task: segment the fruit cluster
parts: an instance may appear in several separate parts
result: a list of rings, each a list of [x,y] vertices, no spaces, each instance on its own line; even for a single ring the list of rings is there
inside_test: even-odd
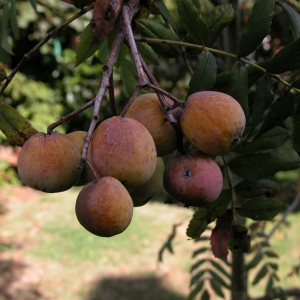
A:
[[[239,103],[231,97],[223,93],[207,91],[190,95],[180,114],[179,121],[182,132],[186,138],[196,149],[186,154],[179,153],[176,149],[178,144],[178,132],[165,118],[165,114],[156,93],[144,94],[136,98],[123,117],[115,116],[107,119],[100,123],[92,135],[87,154],[87,163],[78,169],[87,133],[82,130],[65,135],[54,132],[50,134],[37,133],[30,137],[23,146],[18,159],[18,170],[21,180],[32,188],[51,193],[64,191],[75,185],[84,185],[77,198],[75,209],[78,220],[83,227],[94,234],[105,237],[113,236],[122,232],[129,226],[133,213],[133,208],[144,205],[152,198],[165,189],[171,196],[187,206],[204,206],[216,200],[221,192],[223,184],[222,172],[212,156],[222,155],[229,151],[241,138],[245,125],[245,116]],[[161,157],[171,154],[166,167]],[[167,100],[167,105],[171,107],[174,101]]]

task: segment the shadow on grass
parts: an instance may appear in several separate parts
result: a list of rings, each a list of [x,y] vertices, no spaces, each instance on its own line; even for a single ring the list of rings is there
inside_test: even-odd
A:
[[[8,259],[0,258],[0,300],[34,300],[43,299],[43,296],[39,290],[35,287],[29,284],[21,283],[20,279],[27,266],[26,264],[20,261],[13,259]]]
[[[94,286],[85,300],[114,300],[112,299],[122,300],[181,300],[185,299],[185,297],[173,291],[168,290],[167,288],[163,286],[161,279],[154,277],[143,277],[145,276],[134,277],[110,277],[99,280],[99,282],[94,284]]]

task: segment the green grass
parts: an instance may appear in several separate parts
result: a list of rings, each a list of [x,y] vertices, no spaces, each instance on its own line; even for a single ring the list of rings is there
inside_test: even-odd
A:
[[[2,218],[0,239],[6,241],[0,245],[0,254],[23,261],[25,266],[14,276],[22,283],[22,278],[36,273],[36,283],[32,285],[27,285],[25,290],[38,289],[44,297],[32,299],[69,300],[146,300],[154,298],[158,300],[184,300],[188,293],[190,277],[189,270],[192,261],[191,257],[193,250],[200,246],[187,239],[185,230],[193,211],[172,205],[166,205],[155,202],[140,208],[136,208],[132,222],[126,232],[111,238],[101,238],[87,232],[77,221],[74,209],[78,188],[70,191],[57,194],[34,193],[29,195],[23,195],[22,191],[15,197],[13,190],[8,190],[7,194],[10,200],[5,203],[9,211]],[[300,213],[294,213],[288,217],[289,226],[281,226],[271,240],[271,245],[280,256],[278,260],[281,280],[279,284],[284,288],[298,287],[300,278],[287,276],[293,266],[300,263],[300,251],[298,246],[300,242],[300,221]],[[182,222],[178,229],[177,234],[173,243],[174,254],[164,253],[164,261],[159,265],[157,261],[158,252],[172,230],[172,225]],[[250,295],[262,295],[265,283],[263,279],[261,283],[254,287],[249,286]],[[18,295],[16,299],[25,300],[30,298],[24,291],[24,295]],[[249,283],[258,270],[252,270],[249,275]]]

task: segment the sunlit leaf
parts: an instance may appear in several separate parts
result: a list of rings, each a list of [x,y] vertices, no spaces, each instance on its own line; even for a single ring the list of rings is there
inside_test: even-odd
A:
[[[18,113],[18,111],[12,107],[8,105],[2,101],[0,101],[0,129],[4,134],[10,144],[14,145],[23,146],[27,139],[29,139],[33,134],[38,133],[36,129],[32,127],[28,120]]]
[[[253,6],[251,13],[247,22],[245,26],[241,37],[238,44],[237,52],[237,56],[240,57],[246,56],[250,54],[258,47],[269,32],[274,11],[274,0],[256,0]]]

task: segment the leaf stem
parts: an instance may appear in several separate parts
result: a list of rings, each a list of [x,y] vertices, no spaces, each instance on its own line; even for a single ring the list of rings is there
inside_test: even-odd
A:
[[[297,92],[300,93],[300,90],[294,87],[289,83],[278,76],[274,74],[267,72],[267,70],[256,64],[244,58],[237,58],[237,56],[231,53],[224,51],[212,48],[206,47],[207,46],[193,44],[179,41],[168,40],[164,40],[152,38],[147,38],[138,36],[134,36],[135,40],[139,42],[145,42],[150,44],[153,43],[161,43],[171,45],[175,45],[179,46],[193,48],[208,51],[212,53],[221,55],[236,59],[238,59],[243,62],[247,64],[256,68],[262,72],[267,74],[276,80],[284,84],[284,85]]]

